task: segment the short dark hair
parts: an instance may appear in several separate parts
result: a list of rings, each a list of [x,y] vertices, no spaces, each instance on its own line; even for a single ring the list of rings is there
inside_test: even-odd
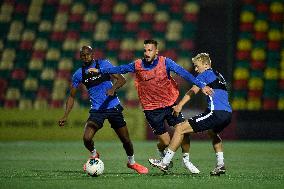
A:
[[[83,50],[87,49],[90,54],[93,50],[91,46],[82,46],[80,49],[80,54]]]
[[[144,40],[144,45],[147,44],[154,44],[156,48],[158,46],[158,42],[156,40],[150,39],[146,39],[148,40]]]

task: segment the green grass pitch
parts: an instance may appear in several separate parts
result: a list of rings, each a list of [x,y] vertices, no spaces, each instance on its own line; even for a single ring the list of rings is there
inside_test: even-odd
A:
[[[82,170],[82,165],[86,161],[89,154],[85,149],[81,141],[68,142],[64,141],[30,141],[0,142],[0,188],[30,188],[28,189],[39,188],[85,188],[141,188],[145,189],[158,188],[188,188],[192,189],[211,188],[247,188],[251,189],[256,188],[284,188],[284,142],[271,141],[255,142],[248,141],[236,142],[225,141],[224,145],[225,149],[225,160],[227,168],[227,173],[218,177],[210,177],[209,173],[215,164],[215,156],[212,149],[210,141],[199,141],[193,140],[191,144],[191,159],[194,164],[198,166],[201,172],[199,175],[192,175],[185,170],[181,165],[181,154],[180,149],[176,154],[174,161],[174,166],[170,174],[165,175],[157,169],[150,167],[147,161],[148,157],[156,157],[156,151],[155,142],[134,142],[136,161],[145,165],[149,168],[149,175],[139,175],[126,167],[126,156],[121,144],[117,139],[113,141],[101,142],[95,143],[98,150],[105,165],[105,169],[104,174],[98,177],[91,177],[86,175]]]

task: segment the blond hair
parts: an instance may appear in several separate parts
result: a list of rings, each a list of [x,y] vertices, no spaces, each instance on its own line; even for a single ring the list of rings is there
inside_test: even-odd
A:
[[[208,64],[211,68],[211,60],[208,53],[201,53],[197,54],[194,58],[193,56],[192,61],[194,64],[196,61],[200,61],[204,64]]]

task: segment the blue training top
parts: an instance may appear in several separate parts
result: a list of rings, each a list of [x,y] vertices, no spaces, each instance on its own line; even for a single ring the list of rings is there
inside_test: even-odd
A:
[[[116,95],[112,96],[108,96],[107,94],[107,90],[111,88],[113,85],[111,81],[106,79],[102,80],[101,77],[104,77],[100,74],[95,76],[91,78],[88,79],[93,80],[94,80],[98,79],[100,81],[95,84],[87,87],[88,92],[91,104],[91,109],[96,110],[103,110],[112,108],[121,103]],[[109,60],[98,60],[98,65],[97,64],[95,60],[93,60],[90,66],[77,69],[72,78],[72,86],[76,88],[82,83],[84,84],[86,82],[83,82],[82,69],[85,71],[85,74],[88,74],[88,69],[91,68],[97,68],[97,66],[99,66],[99,68],[109,68],[113,67]]]
[[[189,82],[193,83],[199,87],[201,88],[205,87],[205,85],[194,77],[193,75],[179,65],[169,58],[166,58],[165,61],[167,72],[168,78],[170,78],[170,71],[172,71],[177,74],[179,75]],[[135,71],[135,62],[131,62],[131,63],[114,67],[110,68],[102,68],[100,69],[100,73],[119,74],[124,74],[129,72],[134,73]],[[142,65],[146,70],[150,70],[154,68],[158,63],[158,58],[154,60],[152,64],[147,63],[143,58],[142,60]]]
[[[206,85],[210,87],[214,90],[214,92],[213,96],[207,96],[208,108],[211,110],[224,110],[230,112],[232,112],[232,109],[229,102],[227,89],[226,86],[226,82],[222,75],[216,71],[215,71],[212,69],[207,69],[207,70],[199,74],[196,78],[200,81],[204,83]]]

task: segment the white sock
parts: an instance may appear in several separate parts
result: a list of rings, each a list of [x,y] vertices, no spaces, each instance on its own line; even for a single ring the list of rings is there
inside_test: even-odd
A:
[[[223,152],[217,152],[216,155],[217,162],[217,166],[220,166],[224,165],[224,157]]]
[[[94,147],[94,149],[91,153],[92,156],[96,156],[97,152],[96,154],[96,149]]]
[[[132,165],[135,163],[134,156],[135,155],[131,156],[128,156],[128,162],[131,166]]]
[[[163,159],[162,160],[163,164],[168,165],[169,165],[175,153],[175,152],[169,149],[168,149]]]
[[[158,149],[157,148],[157,152],[160,158],[162,159],[165,155],[165,151],[161,151]]]
[[[189,157],[189,153],[183,153],[183,161],[185,162],[189,162],[190,161]]]

